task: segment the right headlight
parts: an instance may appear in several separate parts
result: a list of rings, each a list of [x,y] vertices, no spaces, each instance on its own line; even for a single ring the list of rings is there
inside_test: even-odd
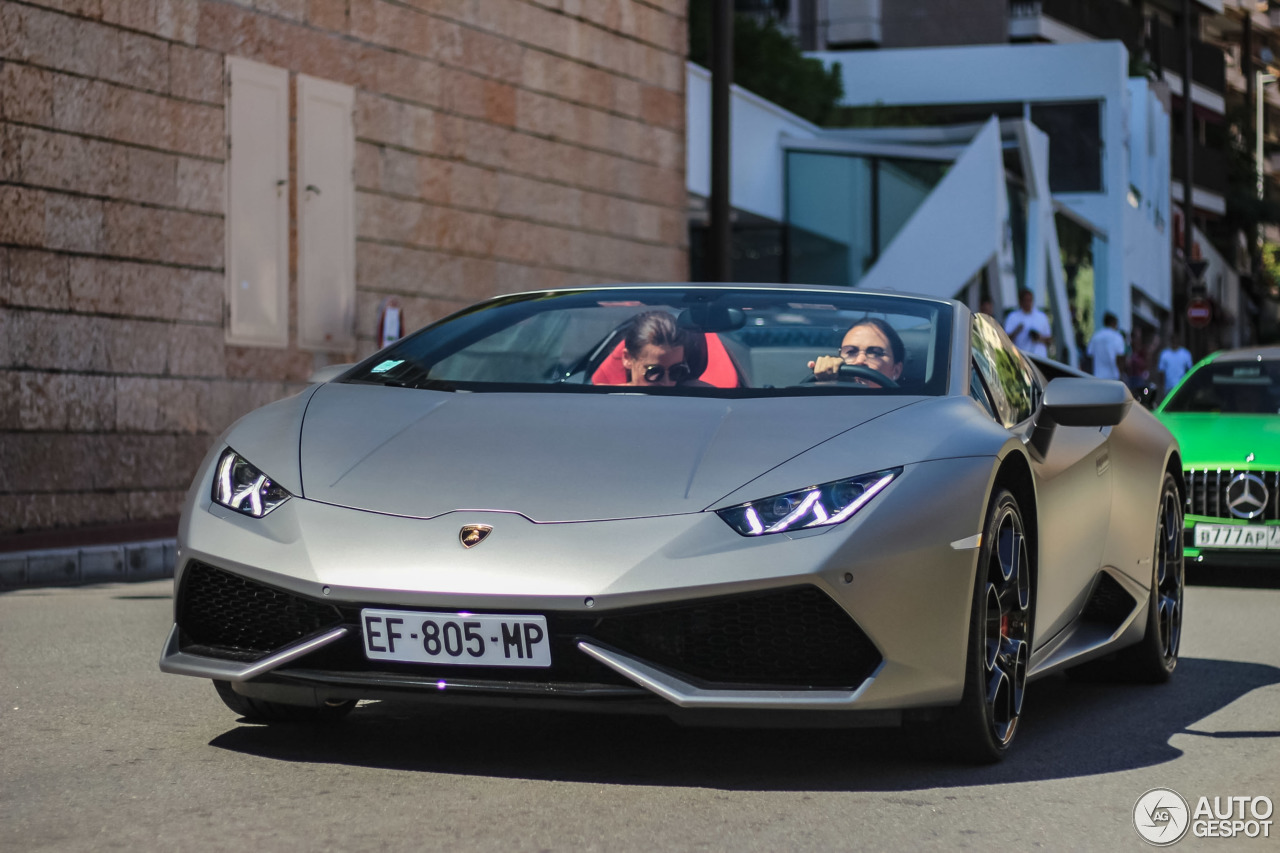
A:
[[[212,499],[215,503],[237,512],[257,518],[261,518],[291,497],[290,493],[230,448],[226,448],[220,457],[216,467],[212,491]]]
[[[815,486],[794,492],[773,496],[717,511],[718,515],[742,536],[756,536],[838,524],[850,518],[889,484],[903,469],[899,467],[870,473]]]

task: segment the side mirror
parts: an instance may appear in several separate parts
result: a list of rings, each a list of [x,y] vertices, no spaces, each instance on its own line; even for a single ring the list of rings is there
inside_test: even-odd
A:
[[[1051,381],[1047,386],[1042,404],[1042,411],[1052,417],[1055,422],[1063,426],[1096,427],[1114,426],[1120,423],[1135,400],[1128,387],[1119,380],[1061,377]]]
[[[324,366],[318,369],[312,373],[308,380],[309,384],[322,384],[337,378],[355,365],[351,363]]]
[[[1051,381],[1046,388],[1037,420],[1030,437],[1030,444],[1042,455],[1046,453],[1053,434],[1057,426],[1100,428],[1120,424],[1135,400],[1127,386],[1120,381],[1087,378],[1059,377]]]

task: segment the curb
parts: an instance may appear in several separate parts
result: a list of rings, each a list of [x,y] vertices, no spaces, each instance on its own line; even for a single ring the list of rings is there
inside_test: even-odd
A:
[[[101,583],[146,581],[172,577],[176,560],[176,539],[162,539],[124,544],[0,553],[0,591],[28,588],[83,585]]]

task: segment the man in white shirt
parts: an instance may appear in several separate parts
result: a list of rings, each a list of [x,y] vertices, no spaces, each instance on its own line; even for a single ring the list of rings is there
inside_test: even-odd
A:
[[[1049,319],[1045,313],[1034,307],[1034,295],[1029,289],[1022,289],[1019,293],[1019,308],[1009,314],[1005,321],[1004,329],[1016,346],[1027,354],[1048,357],[1047,345],[1052,335]]]
[[[1123,335],[1118,331],[1118,318],[1110,311],[1104,315],[1104,326],[1095,333],[1088,347],[1088,352],[1093,362],[1093,376],[1100,378],[1118,380],[1123,377],[1126,345]]]
[[[1190,353],[1182,344],[1181,336],[1175,332],[1170,338],[1169,344],[1161,352],[1158,360],[1157,369],[1160,379],[1162,392],[1166,393],[1174,388],[1193,365],[1193,359]]]

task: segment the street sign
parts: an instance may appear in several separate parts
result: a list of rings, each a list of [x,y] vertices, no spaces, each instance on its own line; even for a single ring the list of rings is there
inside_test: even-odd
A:
[[[1208,265],[1208,261],[1202,259],[1190,260],[1187,265],[1193,278],[1196,282],[1203,283],[1204,275]]]
[[[1212,305],[1207,299],[1195,298],[1188,302],[1186,313],[1188,323],[1195,328],[1204,328],[1208,326],[1213,317]]]

